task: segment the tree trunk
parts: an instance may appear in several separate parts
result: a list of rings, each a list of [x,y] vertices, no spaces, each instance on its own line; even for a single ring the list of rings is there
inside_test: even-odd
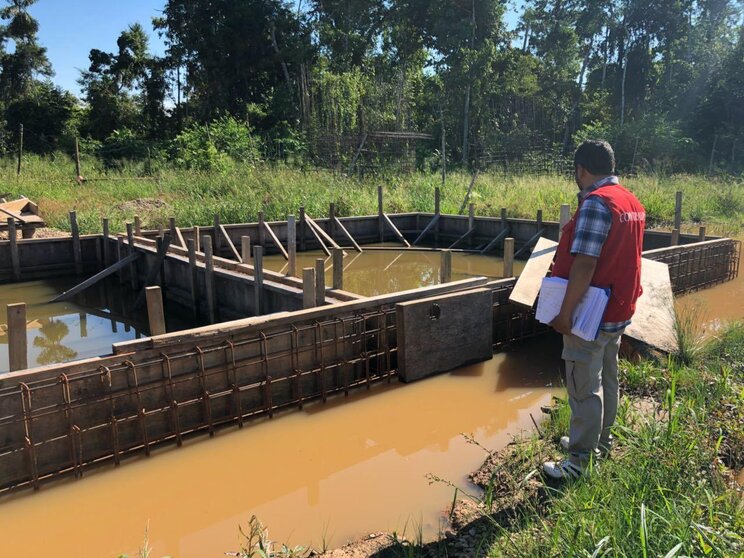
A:
[[[623,65],[623,70],[621,84],[621,99],[620,122],[620,127],[622,128],[624,124],[625,108],[626,100],[625,91],[625,87],[627,71],[628,61],[626,55]]]
[[[471,85],[468,85],[466,92],[464,110],[463,128],[462,151],[462,157],[461,161],[463,164],[467,164],[469,157],[469,119],[470,105]]]

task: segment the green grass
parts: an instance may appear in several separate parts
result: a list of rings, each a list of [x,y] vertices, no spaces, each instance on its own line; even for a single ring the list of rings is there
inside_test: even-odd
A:
[[[155,168],[152,180],[133,180],[143,172],[143,164],[135,163],[107,173],[95,159],[83,159],[83,175],[89,178],[104,177],[117,179],[107,181],[91,180],[80,185],[73,180],[74,166],[68,156],[42,158],[31,155],[25,157],[22,176],[16,177],[15,160],[0,160],[0,193],[22,194],[37,202],[50,226],[68,230],[68,212],[75,208],[82,232],[99,232],[101,217],[110,217],[112,229],[119,231],[138,213],[148,229],[166,224],[171,215],[183,226],[212,224],[214,213],[219,213],[224,223],[255,221],[259,211],[264,211],[267,219],[284,219],[304,205],[311,216],[326,216],[329,202],[336,203],[340,216],[374,214],[377,210],[377,186],[385,186],[385,208],[387,212],[433,211],[435,188],[441,184],[440,175],[423,173],[353,178],[318,169],[304,171],[279,165],[237,165],[223,173],[184,171],[166,167]],[[646,207],[650,224],[665,226],[673,221],[675,193],[678,189],[684,193],[683,218],[689,231],[699,224],[707,224],[709,233],[736,234],[744,223],[744,181],[685,175],[669,176],[644,175],[623,180],[637,194]],[[526,176],[481,173],[475,186],[472,199],[478,215],[497,216],[501,207],[506,207],[512,217],[534,218],[536,211],[543,208],[545,220],[557,220],[561,203],[576,204],[576,186],[568,177]],[[442,192],[442,212],[458,213],[471,178],[467,172],[456,171],[449,174]],[[163,205],[139,205],[126,202],[160,199]]]
[[[732,472],[744,466],[744,324],[732,326],[697,355],[690,365],[671,358],[663,362],[622,363],[622,386],[651,395],[643,409],[626,397],[622,402],[615,433],[619,443],[612,459],[603,462],[583,480],[560,486],[546,486],[543,501],[528,501],[514,520],[506,523],[494,521],[488,554],[492,557],[553,556],[616,556],[620,557],[681,556],[744,556],[744,498],[734,489]],[[545,454],[559,456],[557,440],[568,428],[567,404],[564,400],[545,426],[545,440],[532,439],[522,450],[538,457],[527,461],[536,469]],[[654,400],[659,412],[653,412]],[[524,475],[525,469],[514,473]]]

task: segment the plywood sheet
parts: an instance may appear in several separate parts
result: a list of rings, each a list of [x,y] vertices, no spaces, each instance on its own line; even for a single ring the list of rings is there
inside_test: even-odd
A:
[[[538,241],[524,269],[520,275],[509,299],[510,302],[516,303],[531,308],[534,304],[538,296],[542,280],[547,274],[554,257],[558,244],[551,240],[541,237]]]
[[[625,335],[659,349],[670,352],[677,351],[677,344],[674,326],[675,322],[674,297],[667,264],[643,258],[641,278],[643,293],[637,302],[636,309],[631,325],[626,328]]]
[[[490,359],[493,355],[492,319],[493,294],[490,289],[477,289],[468,291],[396,304],[396,316],[399,378],[406,383],[470,364]]]

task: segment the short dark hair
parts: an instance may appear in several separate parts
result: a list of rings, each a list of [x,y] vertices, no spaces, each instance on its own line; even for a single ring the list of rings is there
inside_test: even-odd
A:
[[[615,158],[613,150],[608,142],[601,140],[586,140],[580,144],[575,153],[574,158],[574,167],[580,165],[593,175],[610,175],[614,173],[615,169]]]

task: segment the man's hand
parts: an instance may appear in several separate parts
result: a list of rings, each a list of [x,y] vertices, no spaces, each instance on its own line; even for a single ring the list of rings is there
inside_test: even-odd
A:
[[[572,327],[572,316],[560,312],[551,322],[549,325],[555,329],[559,333],[566,335],[570,335]]]

